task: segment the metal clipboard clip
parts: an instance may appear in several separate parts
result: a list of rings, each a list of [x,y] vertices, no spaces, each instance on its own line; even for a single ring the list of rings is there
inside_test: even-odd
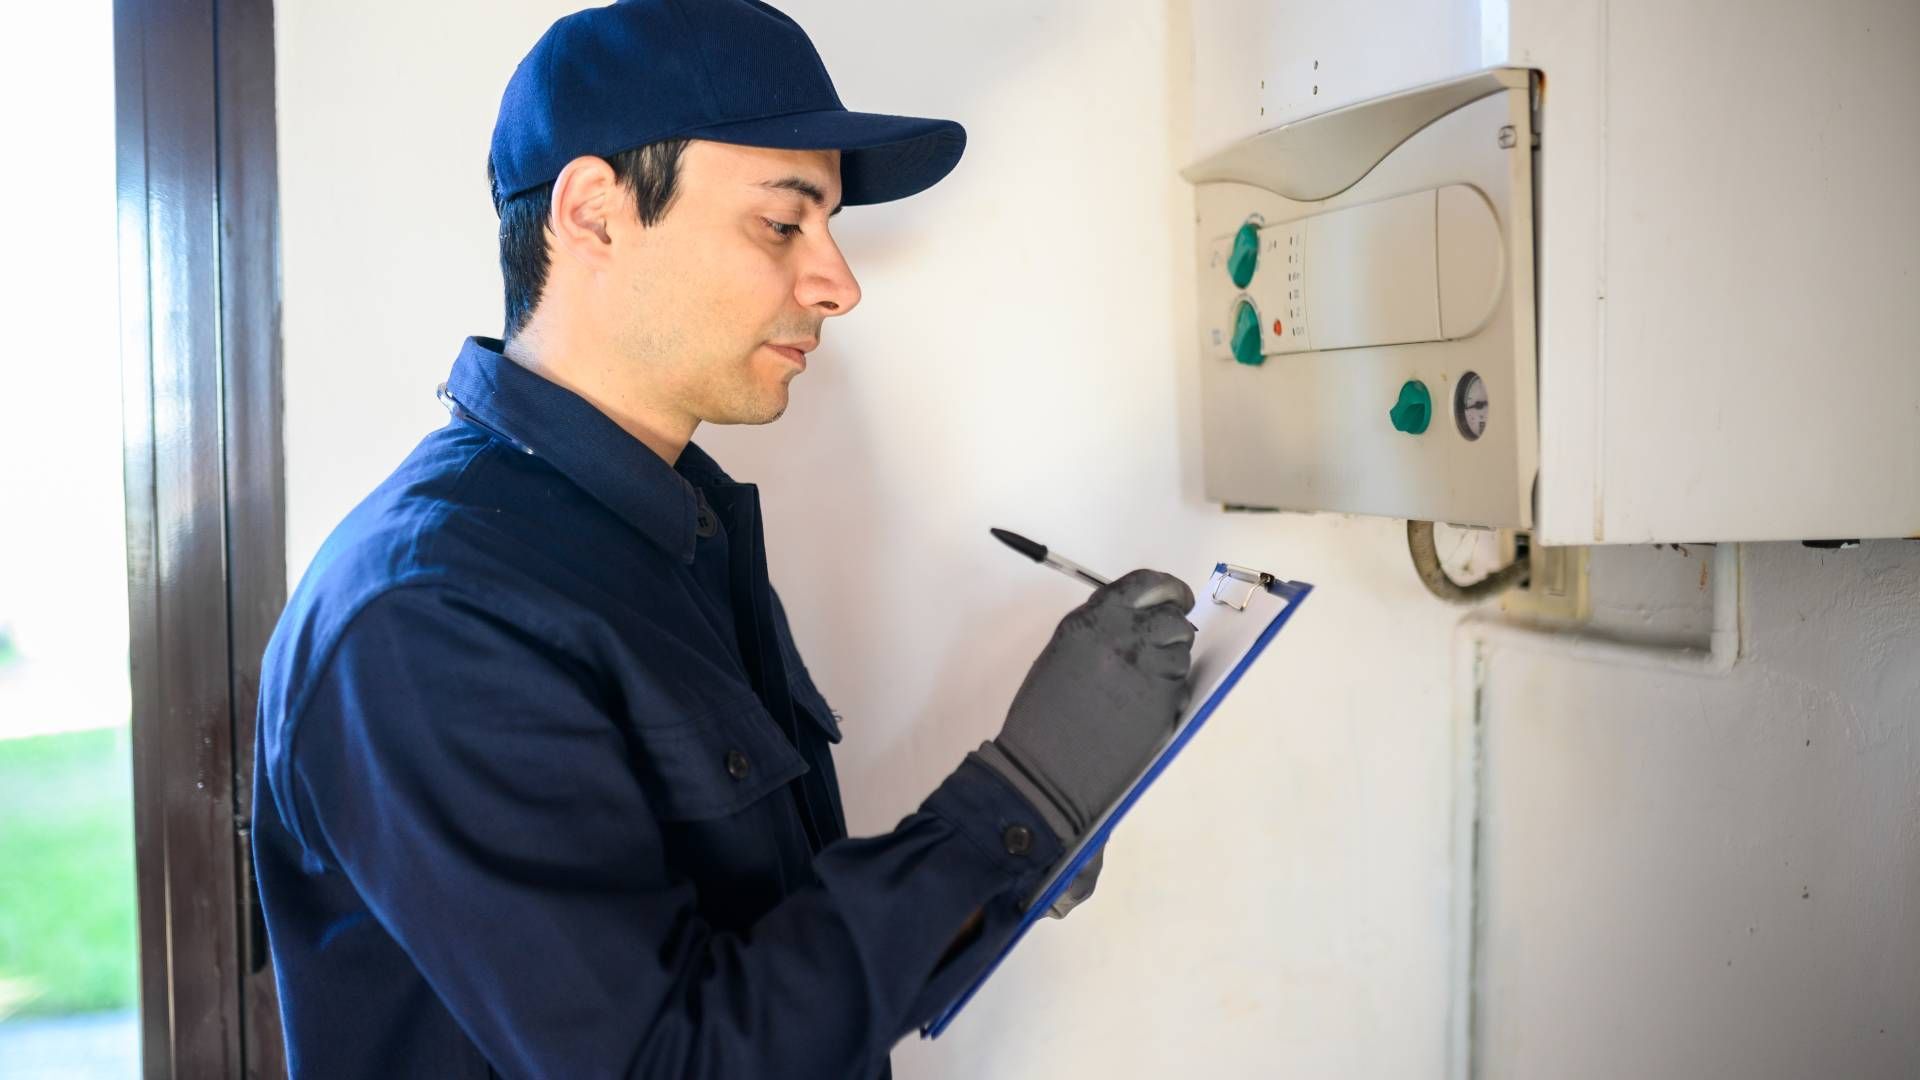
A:
[[[1275,579],[1271,574],[1232,564],[1221,563],[1216,567],[1211,583],[1211,596],[1214,602],[1231,607],[1238,611],[1244,611],[1255,594],[1268,588]]]

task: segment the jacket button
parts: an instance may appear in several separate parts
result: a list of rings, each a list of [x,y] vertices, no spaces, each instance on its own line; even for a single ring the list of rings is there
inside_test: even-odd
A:
[[[1023,855],[1031,850],[1033,838],[1031,830],[1027,826],[1015,824],[1007,827],[1003,833],[1003,843],[1006,851],[1010,854],[1018,856]]]
[[[725,765],[728,773],[734,780],[743,780],[750,774],[750,761],[744,753],[736,749],[728,751],[725,758]]]

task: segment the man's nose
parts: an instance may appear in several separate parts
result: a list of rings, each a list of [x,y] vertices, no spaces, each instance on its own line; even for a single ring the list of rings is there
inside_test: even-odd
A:
[[[800,304],[827,317],[843,315],[852,310],[861,300],[861,289],[837,244],[831,237],[825,237],[803,271],[796,289],[796,298]]]

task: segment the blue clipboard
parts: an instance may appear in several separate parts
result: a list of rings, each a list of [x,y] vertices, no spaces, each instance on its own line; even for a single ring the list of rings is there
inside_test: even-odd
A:
[[[1193,618],[1198,628],[1193,677],[1203,691],[1190,703],[1168,744],[1159,752],[1121,798],[1080,841],[1036,893],[1008,942],[966,989],[920,1032],[924,1039],[938,1038],[1110,837],[1112,830],[1188,743],[1288,621],[1314,586],[1301,582],[1285,581],[1266,573],[1225,563],[1217,564]]]

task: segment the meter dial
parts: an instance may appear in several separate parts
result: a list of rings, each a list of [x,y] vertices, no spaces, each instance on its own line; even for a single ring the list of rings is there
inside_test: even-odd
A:
[[[1457,385],[1454,396],[1454,413],[1458,431],[1469,441],[1478,440],[1485,432],[1489,418],[1489,396],[1483,379],[1477,373],[1469,372],[1462,376]]]

